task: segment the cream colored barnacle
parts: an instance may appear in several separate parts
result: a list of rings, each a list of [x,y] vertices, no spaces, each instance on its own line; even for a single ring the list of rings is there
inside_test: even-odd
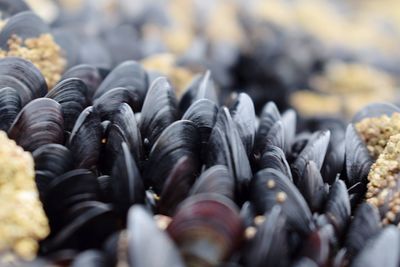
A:
[[[2,256],[1,260],[9,259],[11,254],[26,260],[33,259],[36,255],[38,248],[38,241],[46,237],[49,233],[49,228],[48,221],[39,198],[34,178],[34,164],[33,159],[30,153],[26,152],[13,141],[8,138],[5,132],[0,131],[0,198],[2,203],[7,203],[0,210],[0,253]]]
[[[63,51],[50,34],[43,34],[36,38],[29,38],[23,41],[22,39],[15,35],[8,40],[9,50],[0,50],[0,58],[8,57],[10,56],[23,58],[30,61],[39,69],[46,80],[46,81],[50,90],[60,79],[65,69],[67,64],[63,54]]]

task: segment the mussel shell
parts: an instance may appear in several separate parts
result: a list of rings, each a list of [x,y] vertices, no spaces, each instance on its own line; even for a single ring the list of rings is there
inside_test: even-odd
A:
[[[257,227],[257,231],[254,237],[249,243],[244,256],[246,264],[246,266],[252,266],[256,267],[267,266],[265,267],[274,266],[288,266],[289,256],[287,237],[286,220],[285,216],[282,212],[281,207],[275,205],[272,210],[265,215],[266,219],[261,225]]]
[[[378,212],[375,207],[367,203],[362,203],[358,208],[355,213],[353,220],[352,220],[346,235],[345,245],[348,254],[351,258],[358,254],[359,251],[361,251],[369,239],[376,235],[380,229],[380,217]]]
[[[191,188],[196,178],[196,176],[200,166],[198,160],[185,156],[178,160],[174,166],[165,182],[163,189],[161,193],[160,198],[158,209],[159,213],[171,216],[173,215],[177,206],[188,196],[190,188]]]
[[[27,86],[16,78],[12,76],[8,75],[0,75],[0,88],[10,87],[17,91],[21,101],[21,107],[23,107],[24,106],[34,98],[31,91],[30,90]]]
[[[270,146],[274,146],[280,148],[283,152],[284,150],[286,145],[285,144],[285,138],[284,127],[282,121],[277,121],[271,128],[266,136],[264,136],[262,142],[261,139],[259,145],[256,149],[256,152],[262,155],[263,154],[268,150]]]
[[[132,91],[125,88],[120,87],[109,90],[93,101],[93,106],[99,114],[102,120],[111,120],[119,107],[122,103],[126,103],[130,105],[133,110],[137,105],[139,100],[137,95]]]
[[[63,248],[68,248],[82,250],[90,248],[99,248],[101,245],[111,233],[115,232],[116,228],[116,221],[111,206],[97,201],[85,201],[76,205],[67,212],[66,215],[71,221],[58,232],[52,232],[52,235],[42,243],[42,250],[47,253],[59,250]]]
[[[24,97],[27,93],[25,91],[23,96],[23,90],[19,91],[17,87],[12,87],[20,92],[21,99],[24,104],[35,98],[43,97],[47,93],[48,89],[45,79],[38,68],[37,68],[29,61],[16,57],[7,57],[0,60],[0,77],[5,76],[9,76],[13,77],[17,80],[22,83],[29,89],[31,98]]]
[[[307,257],[311,259],[320,266],[323,266],[328,263],[331,252],[331,245],[330,243],[332,239],[334,239],[335,234],[332,226],[328,224],[323,226],[319,229],[311,233],[303,244],[302,249],[300,253],[303,257]]]
[[[358,267],[383,266],[394,267],[398,266],[399,260],[400,238],[398,229],[394,226],[389,226],[384,229],[376,236],[368,241],[365,246],[354,260],[351,266]]]
[[[182,261],[180,254],[173,242],[169,239],[168,235],[157,227],[153,219],[143,207],[138,205],[135,205],[130,208],[128,215],[128,252],[129,262],[131,266],[135,266],[150,267],[154,266],[165,267],[184,267],[185,265]],[[154,251],[157,251],[157,256],[154,255]]]
[[[0,7],[2,19],[9,17],[21,12],[30,10],[29,6],[22,0],[1,0],[0,3]]]
[[[97,68],[93,66],[84,64],[80,64],[82,65],[77,65],[71,68],[64,73],[62,77],[62,80],[70,78],[76,78],[80,79],[85,83],[87,88],[86,97],[91,101],[94,94],[97,89],[103,80]]]
[[[134,204],[144,203],[145,192],[143,182],[136,163],[134,158],[133,158],[127,145],[124,141],[121,145],[121,152],[118,156],[115,162],[113,167],[111,176],[114,181],[112,183],[112,188],[114,203],[118,211],[123,214],[126,214],[129,208]]]
[[[305,169],[308,161],[313,161],[316,165],[317,169],[320,170],[321,168],[326,154],[330,139],[330,130],[322,130],[322,131],[318,131],[313,134],[310,138],[307,144],[297,157],[295,161],[292,165],[292,171],[296,183],[304,174]]]
[[[372,164],[373,164],[373,159],[369,153],[367,148],[352,124],[349,124],[347,128],[345,137],[346,141],[345,146],[345,161],[346,173],[347,181],[349,185],[353,185],[359,182],[365,183]]]
[[[195,166],[200,166],[199,162],[200,148],[200,139],[198,131],[195,125],[191,121],[181,120],[175,122],[166,128],[159,137],[150,151],[149,158],[144,174],[145,184],[153,186],[156,193],[160,193],[168,176],[171,172],[175,163],[182,157],[186,156],[190,158],[194,161]]]
[[[40,98],[32,101],[22,109],[10,127],[8,133],[9,137],[13,139],[26,150],[33,151],[43,145],[53,143],[62,144],[64,141],[64,122],[60,104],[51,99],[45,98]]]
[[[111,124],[107,127],[107,131],[105,137],[102,141],[103,145],[99,160],[98,169],[104,174],[109,174],[117,158],[122,152],[122,146],[121,146],[123,142],[127,143],[127,138],[124,131],[116,124]],[[104,142],[105,139],[105,144]]]
[[[234,179],[229,172],[229,171],[225,165],[216,165],[209,168],[202,173],[195,183],[191,189],[190,194],[192,195],[206,193],[213,193],[222,195],[230,199],[234,200],[234,189],[235,183]]]
[[[292,142],[293,144],[296,132],[296,113],[293,109],[289,109],[282,114],[281,119],[283,125],[285,138],[284,136],[285,143],[283,148],[286,155],[290,153]]]
[[[42,34],[50,32],[50,29],[46,23],[38,16],[34,12],[30,11],[25,11],[17,14],[13,16],[8,20],[6,24],[2,29],[0,33],[0,48],[7,50],[8,48],[8,40],[14,35],[16,35],[24,40],[28,38],[37,38]]]
[[[195,102],[201,99],[207,99],[217,104],[219,103],[218,99],[218,95],[214,86],[214,82],[211,77],[210,71],[206,71],[204,74],[198,75],[193,79],[183,94],[179,103],[179,108],[182,113],[187,111],[188,108]]]
[[[373,103],[368,105],[356,113],[353,117],[351,121],[353,123],[355,123],[361,121],[362,119],[375,117],[379,117],[383,115],[391,116],[394,113],[400,113],[400,108],[390,103]]]
[[[44,195],[43,202],[45,211],[49,218],[50,225],[52,230],[57,231],[65,222],[70,220],[65,213],[66,210],[81,202],[95,200],[98,198],[99,189],[96,177],[92,172],[84,169],[77,169],[65,173],[53,179],[48,185]]]
[[[312,260],[306,257],[304,257],[300,259],[295,262],[292,266],[293,267],[318,267],[318,265]]]
[[[248,95],[244,93],[240,93],[230,109],[231,115],[232,113],[232,118],[235,123],[240,137],[247,153],[247,155],[250,155],[253,149],[256,131],[256,117],[253,103],[251,99]]]
[[[207,99],[199,99],[190,106],[182,117],[183,120],[189,120],[193,122],[197,127],[199,131],[201,139],[202,147],[202,156],[205,157],[206,150],[207,148],[208,142],[212,129],[215,124],[218,111],[217,105],[213,102]]]
[[[142,138],[147,139],[149,148],[151,148],[154,143],[164,129],[178,118],[178,113],[177,104],[173,88],[166,78],[160,77],[155,80],[150,87],[145,99],[141,113],[141,119],[139,124],[140,126]]]
[[[306,163],[304,175],[299,179],[296,184],[298,188],[304,197],[312,211],[320,211],[328,196],[329,188],[328,184],[325,184],[316,164],[312,160]]]
[[[351,211],[349,197],[345,183],[341,180],[337,180],[331,187],[325,209],[325,214],[328,218],[333,226],[334,226],[338,236],[342,236],[341,235],[347,226],[350,219],[350,215]]]
[[[35,170],[40,171],[46,171],[50,173],[53,178],[54,178],[70,170],[74,167],[73,160],[73,156],[70,150],[62,145],[58,144],[47,144],[40,147],[33,151],[32,155],[34,160],[35,166]]]
[[[8,130],[17,116],[22,107],[21,105],[21,101],[20,97],[18,93],[15,89],[9,87],[5,87],[5,88],[0,89],[0,130],[4,131],[8,131]]]
[[[81,168],[93,168],[97,163],[99,157],[101,145],[102,131],[101,123],[99,115],[95,112],[92,106],[90,106],[83,110],[76,121],[69,138],[67,146],[71,151],[75,157],[75,161],[76,167]]]
[[[108,266],[106,257],[104,253],[100,251],[96,250],[87,250],[77,255],[77,256],[74,260],[71,265],[71,267],[104,267]]]
[[[206,161],[206,166],[209,167],[220,164],[227,166],[231,174],[235,179],[235,196],[239,198],[245,198],[247,191],[249,182],[252,176],[250,164],[243,144],[241,141],[239,134],[227,108],[224,107],[220,109],[217,117],[217,121],[211,133]]]
[[[276,205],[281,205],[283,213],[286,215],[288,222],[292,228],[301,233],[306,235],[310,233],[314,226],[312,220],[311,212],[306,202],[301,194],[291,181],[280,172],[273,169],[265,169],[258,172],[251,181],[250,188],[250,198],[258,214],[263,214],[268,211],[269,211]],[[279,196],[283,196],[280,199]]]
[[[146,94],[148,86],[148,79],[147,74],[140,64],[134,61],[125,61],[113,69],[111,73],[106,76],[105,80],[101,84],[96,91],[94,95],[94,99],[98,98],[108,91],[114,88],[121,87],[125,88],[131,92],[131,93],[136,95],[138,100],[137,105],[132,109],[136,112],[141,110],[142,106],[143,100]]]
[[[243,228],[239,213],[234,203],[228,199],[222,196],[214,194],[200,194],[188,198],[180,205],[176,213],[168,227],[167,231],[174,240],[178,247],[184,259],[187,266],[217,266],[224,260],[228,259],[241,242]]]
[[[65,131],[71,131],[74,125],[76,120],[80,114],[87,105],[87,101],[85,96],[87,89],[86,85],[80,79],[76,78],[70,78],[61,81],[50,91],[46,94],[46,98],[50,98],[60,103],[63,112]]]
[[[266,149],[264,153],[262,155],[258,163],[258,168],[261,169],[270,168],[275,169],[280,171],[284,174],[292,181],[293,181],[292,175],[291,172],[290,167],[287,161],[284,153],[281,148],[278,147],[273,145],[269,145]]]
[[[130,106],[126,103],[122,103],[116,111],[112,120],[112,123],[118,126],[124,132],[126,139],[127,144],[134,156],[136,161],[139,162],[143,159],[144,155],[143,154],[142,141],[139,127],[134,114]]]
[[[265,140],[265,136],[267,136],[270,130],[274,125],[277,121],[281,120],[281,117],[277,107],[276,106],[274,102],[269,102],[263,107],[259,120],[259,124],[255,138],[255,143],[254,147],[258,152],[258,148],[264,145]]]

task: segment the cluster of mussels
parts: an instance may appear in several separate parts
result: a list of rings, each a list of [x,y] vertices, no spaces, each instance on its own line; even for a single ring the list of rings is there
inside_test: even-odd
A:
[[[67,63],[60,48],[49,33],[47,26],[33,12],[21,12],[6,21],[0,33],[0,196],[3,205],[0,214],[0,264],[8,266],[89,266],[196,267],[327,266],[400,266],[400,232],[397,227],[400,221],[400,108],[389,104],[372,104],[358,112],[347,127],[335,119],[321,119],[300,124],[295,110],[289,109],[281,113],[274,102],[266,102],[260,114],[256,114],[253,100],[245,92],[224,97],[215,85],[211,70],[195,76],[178,98],[173,81],[135,61],[125,61],[111,69],[85,64],[76,65],[64,72]]]

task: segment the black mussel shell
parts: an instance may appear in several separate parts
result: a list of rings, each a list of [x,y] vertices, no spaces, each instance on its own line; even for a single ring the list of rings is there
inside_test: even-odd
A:
[[[50,225],[52,230],[56,231],[67,221],[71,220],[73,218],[68,218],[65,212],[67,209],[72,207],[76,204],[86,201],[97,200],[99,192],[99,189],[96,177],[92,172],[84,169],[76,169],[65,173],[53,179],[48,185],[44,193],[43,203],[45,211],[48,216]]]
[[[212,129],[215,124],[218,111],[217,105],[213,102],[207,99],[199,99],[190,106],[182,117],[183,120],[189,120],[193,122],[197,127],[199,131],[201,139],[202,147],[202,155],[204,158],[207,148],[208,142]]]
[[[52,173],[48,171],[36,170],[35,173],[35,180],[36,186],[38,190],[40,199],[43,200],[43,197],[46,190],[50,182],[55,178]]]
[[[1,18],[4,19],[14,15],[21,12],[30,10],[29,6],[26,4],[24,0],[1,0],[0,2]]]
[[[71,265],[71,267],[104,267],[108,266],[107,260],[105,255],[103,252],[96,250],[87,250],[77,255],[77,256],[74,260]]]
[[[232,113],[232,118],[236,125],[239,135],[246,150],[248,156],[250,155],[253,149],[256,131],[256,117],[253,103],[251,99],[248,95],[244,93],[240,93],[230,109],[231,115]]]
[[[346,235],[345,246],[347,250],[348,255],[352,258],[357,255],[359,251],[361,251],[369,239],[376,235],[380,229],[380,217],[378,212],[375,207],[367,203],[362,203],[358,208],[355,213],[353,220],[352,220]]]
[[[107,76],[97,89],[94,95],[94,99],[101,97],[105,93],[110,90],[114,88],[121,87],[126,88],[132,95],[136,95],[137,102],[135,102],[135,106],[131,108],[136,112],[141,110],[143,101],[147,91],[148,85],[148,79],[147,74],[140,64],[134,61],[125,61],[113,69]]]
[[[202,173],[193,186],[190,193],[191,195],[205,193],[213,193],[222,195],[230,199],[234,200],[234,189],[235,183],[234,179],[225,165],[216,165],[209,168]]]
[[[4,131],[8,131],[8,130],[17,116],[21,109],[22,108],[21,101],[20,97],[18,93],[15,89],[9,87],[5,87],[5,88],[0,89],[0,130]]]
[[[326,265],[329,261],[329,257],[331,253],[331,241],[333,241],[335,235],[333,227],[328,224],[323,226],[319,229],[314,231],[310,234],[305,242],[304,242],[300,253],[302,257],[307,257],[311,259],[320,266]]]
[[[255,148],[257,153],[258,154],[262,155],[268,150],[270,150],[269,146],[274,146],[280,148],[283,152],[285,148],[285,138],[284,127],[282,121],[277,121],[271,128],[268,133],[268,134],[264,136],[262,142],[260,141],[259,147]]]
[[[21,103],[21,107],[22,107],[32,100],[34,98],[31,91],[30,90],[27,86],[16,78],[12,76],[8,75],[0,75],[0,88],[3,88],[8,87],[13,89],[16,90],[20,98]]]
[[[24,11],[13,16],[8,20],[5,26],[1,29],[0,36],[0,47],[5,50],[8,49],[8,40],[14,35],[16,35],[24,40],[28,38],[34,38],[38,37],[42,34],[50,32],[49,26],[38,16],[34,12],[30,11]]]
[[[90,106],[83,110],[76,121],[71,133],[67,146],[71,151],[74,155],[76,167],[81,168],[93,168],[97,163],[99,157],[101,145],[102,134],[102,130],[100,118],[98,114],[94,110],[92,106]]]
[[[307,143],[291,166],[292,168],[293,177],[296,183],[301,179],[304,174],[307,162],[312,161],[316,164],[317,169],[320,170],[322,166],[330,140],[330,130],[321,130],[323,131],[318,131],[313,134],[312,135]]]
[[[235,195],[238,199],[242,198],[246,195],[248,187],[252,174],[250,164],[243,144],[241,141],[239,134],[227,108],[223,106],[220,110],[217,117],[217,121],[211,133],[206,161],[206,166],[210,167],[218,164],[227,166],[230,173],[235,179]]]
[[[109,90],[93,101],[93,106],[99,114],[102,120],[111,120],[119,107],[122,103],[126,103],[130,105],[133,110],[137,104],[137,100],[138,102],[137,96],[132,91],[125,88],[120,87]]]
[[[111,203],[113,200],[113,191],[112,187],[114,182],[114,180],[111,176],[107,175],[100,175],[102,176],[98,176],[97,179],[99,186],[99,190],[100,190],[99,194],[99,198],[102,202],[107,203]]]
[[[282,210],[292,228],[305,235],[310,233],[314,226],[312,220],[311,212],[306,202],[301,194],[291,181],[279,171],[272,169],[265,169],[258,172],[251,181],[250,190],[250,197],[258,214],[263,214],[268,211],[269,211],[276,205],[282,206]]]
[[[197,266],[217,266],[232,255],[232,253],[240,244],[243,232],[243,228],[240,216],[236,206],[231,200],[220,195],[214,194],[199,194],[188,198],[181,204],[168,227],[167,231],[176,243],[188,267]]]
[[[98,169],[104,174],[108,174],[110,173],[117,158],[122,152],[122,148],[121,144],[124,142],[127,143],[127,138],[125,133],[117,124],[111,124],[107,127],[107,131],[102,141],[103,145],[99,160]]]
[[[129,105],[123,102],[119,107],[114,115],[113,120],[112,118],[112,123],[118,126],[124,132],[126,139],[127,144],[134,157],[137,162],[140,162],[144,158],[143,152],[141,135],[135,115]]]
[[[9,137],[13,139],[26,150],[33,151],[43,145],[53,143],[62,144],[64,141],[64,121],[60,104],[51,99],[45,98],[40,98],[32,101],[22,109],[10,127],[8,133]]]
[[[113,196],[115,206],[119,213],[126,214],[130,206],[137,204],[144,203],[145,192],[143,182],[136,163],[134,158],[132,156],[127,144],[124,141],[121,145],[121,152],[117,158],[115,162],[113,167],[111,176],[113,181],[111,183]]]
[[[82,65],[77,65],[71,68],[64,73],[62,77],[62,80],[70,78],[77,78],[81,80],[86,84],[87,90],[86,95],[87,99],[91,101],[94,94],[97,89],[103,80],[97,68],[93,66],[84,64],[80,64]]]
[[[384,229],[376,236],[373,238],[369,239],[365,246],[354,260],[351,266],[358,267],[364,267],[381,266],[394,267],[398,266],[399,262],[399,258],[400,240],[399,230],[394,226],[389,226]]]
[[[191,188],[196,178],[196,176],[200,166],[198,160],[185,156],[177,161],[166,180],[161,194],[158,208],[158,212],[170,216],[174,214],[175,210],[179,203],[183,201],[188,195]]]
[[[285,144],[284,149],[285,155],[289,155],[289,154],[291,150],[292,143],[294,142],[296,131],[296,113],[293,109],[289,109],[282,114],[281,119],[283,125],[285,138]]]
[[[345,139],[346,139],[345,148],[345,155],[346,173],[347,181],[349,185],[354,185],[359,182],[365,183],[367,181],[367,177],[374,160],[369,153],[367,148],[365,144],[358,134],[356,130],[352,124],[349,124],[346,130],[346,134]]]
[[[291,172],[290,167],[287,161],[284,153],[281,148],[278,147],[273,145],[269,145],[266,149],[264,153],[262,155],[258,163],[258,167],[261,171],[261,169],[270,168],[280,171],[284,174],[292,181],[293,181],[292,175]]]
[[[260,151],[259,148],[263,146],[264,146],[265,140],[265,136],[267,136],[270,130],[275,124],[276,122],[281,120],[281,117],[279,111],[274,102],[268,102],[263,108],[259,118],[259,124],[255,138],[255,143],[254,147],[255,151]]]
[[[71,221],[63,227],[60,231],[52,232],[52,235],[42,242],[42,248],[43,252],[47,253],[59,250],[65,248],[83,250],[91,248],[100,248],[103,243],[112,233],[116,231],[116,220],[111,206],[97,201],[85,201],[75,205],[65,213],[66,217],[70,218]]]
[[[147,147],[150,149],[163,130],[178,118],[178,113],[177,104],[173,88],[166,78],[160,77],[155,80],[150,87],[145,99],[141,113],[141,119],[139,124],[140,126],[142,138],[148,143]]]
[[[50,173],[53,178],[57,177],[70,170],[73,169],[74,165],[73,155],[69,149],[62,145],[58,144],[47,144],[40,147],[33,151],[32,155],[34,160],[35,166],[35,171],[46,171]]]
[[[164,130],[155,143],[150,152],[149,157],[144,176],[145,180],[145,184],[152,186],[156,193],[160,193],[168,176],[171,172],[175,163],[184,156],[191,158],[196,166],[199,168],[200,164],[199,160],[200,150],[200,139],[198,131],[195,125],[190,121],[182,120],[173,123]]]
[[[177,249],[166,233],[160,230],[155,223],[151,215],[142,207],[138,205],[135,205],[130,208],[128,215],[128,254],[129,262],[131,266],[151,267],[155,266],[164,267],[184,267],[185,265],[182,261],[179,251]],[[157,256],[154,255],[154,251],[157,251]]]
[[[257,231],[253,239],[249,243],[244,256],[246,264],[246,266],[259,267],[263,266],[267,267],[271,266],[287,266],[289,259],[288,243],[287,238],[286,220],[285,216],[282,212],[281,207],[275,205],[272,210],[265,215],[266,219],[262,224],[257,227]]]
[[[292,266],[293,267],[318,267],[318,265],[312,260],[306,257],[304,257],[300,259],[295,262]]]
[[[66,131],[71,131],[74,125],[76,120],[80,114],[87,105],[87,101],[85,96],[87,89],[86,85],[80,79],[76,78],[69,78],[71,79],[66,79],[56,84],[54,88],[46,94],[46,98],[50,98],[56,101],[61,105],[64,118],[64,125]]]
[[[303,175],[297,182],[297,186],[307,202],[312,212],[313,211],[320,211],[322,208],[328,196],[329,190],[329,185],[324,182],[320,172],[317,166],[314,161],[310,161],[306,163],[305,171]]]
[[[332,225],[334,226],[338,236],[341,236],[346,228],[350,219],[350,215],[351,211],[349,196],[345,183],[341,180],[338,179],[331,187],[325,208],[325,214]]]
[[[179,103],[179,108],[181,112],[185,112],[192,104],[200,99],[207,99],[217,104],[219,103],[218,99],[218,95],[209,71],[206,71],[204,74],[196,76],[189,85],[185,91]]]
[[[400,108],[392,104],[388,103],[373,103],[368,105],[356,113],[353,117],[351,121],[353,123],[359,122],[363,119],[367,118],[378,117],[384,115],[390,116],[394,113],[400,113]]]
[[[38,69],[29,61],[16,57],[7,57],[0,60],[0,77],[7,76],[13,77],[17,80],[23,84],[29,89],[30,93],[29,96],[32,98],[28,99],[26,91],[22,88],[19,90],[19,87],[10,86],[17,90],[20,94],[23,105],[35,98],[37,98],[45,96],[48,90],[47,84],[44,78],[39,69]]]

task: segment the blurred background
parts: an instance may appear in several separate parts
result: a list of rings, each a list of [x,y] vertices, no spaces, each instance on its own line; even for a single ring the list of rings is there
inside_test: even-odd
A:
[[[232,92],[245,91],[253,98],[258,111],[262,108],[261,104],[268,100],[274,100],[281,110],[293,106],[303,117],[324,116],[336,116],[348,118],[367,103],[386,101],[397,103],[400,68],[400,0],[336,0],[168,0],[28,0],[29,6],[51,25],[55,38],[65,51],[69,66],[84,63],[91,64],[107,70],[126,60],[132,59],[140,61],[149,69],[168,75],[178,90],[178,94],[184,90],[193,76],[209,69],[222,94],[228,95]]]

